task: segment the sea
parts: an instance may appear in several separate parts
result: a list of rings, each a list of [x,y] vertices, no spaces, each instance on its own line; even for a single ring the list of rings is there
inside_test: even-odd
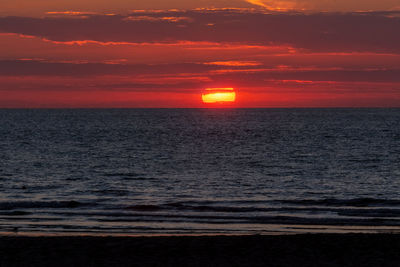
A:
[[[329,232],[400,232],[400,109],[361,109],[68,109],[0,109],[0,230],[1,234],[66,235],[158,235],[275,234]]]

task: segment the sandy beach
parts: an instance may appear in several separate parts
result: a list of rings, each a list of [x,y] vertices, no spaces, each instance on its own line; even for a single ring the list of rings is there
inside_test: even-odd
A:
[[[306,235],[256,236],[184,236],[154,237],[36,237],[12,236],[5,236],[0,238],[0,266],[125,266],[400,266],[400,235],[385,234],[308,234]]]

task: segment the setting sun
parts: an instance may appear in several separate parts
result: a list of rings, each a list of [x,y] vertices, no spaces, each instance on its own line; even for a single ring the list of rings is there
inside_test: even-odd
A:
[[[209,88],[205,89],[206,92],[202,94],[202,99],[204,103],[218,103],[231,102],[235,102],[236,98],[236,94],[233,88]]]

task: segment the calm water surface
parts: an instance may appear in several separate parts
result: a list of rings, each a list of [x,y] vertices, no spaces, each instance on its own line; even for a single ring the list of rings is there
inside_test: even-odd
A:
[[[0,232],[53,233],[125,234],[252,233],[317,231],[400,231],[400,109],[127,109],[123,110],[0,110]]]

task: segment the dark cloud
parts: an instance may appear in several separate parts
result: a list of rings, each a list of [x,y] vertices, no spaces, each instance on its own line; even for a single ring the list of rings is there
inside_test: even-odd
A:
[[[154,88],[171,89],[177,86],[180,88],[191,88],[205,86],[208,84],[217,85],[231,84],[235,86],[258,86],[263,85],[275,80],[291,80],[295,81],[299,80],[320,81],[349,82],[375,82],[400,83],[400,69],[378,69],[374,70],[366,69],[317,69],[312,70],[299,68],[294,68],[282,69],[278,66],[256,65],[258,66],[222,66],[194,63],[177,63],[152,65],[144,64],[115,64],[93,63],[78,64],[72,63],[55,63],[31,60],[27,61],[13,60],[0,61],[0,77],[33,76],[44,77],[48,76],[59,77],[88,77],[96,82],[96,77],[109,76],[126,76],[133,80],[140,78],[143,82],[133,82],[128,84],[119,82],[118,88],[122,88],[126,86],[134,88]],[[197,77],[205,77],[210,81],[196,80]],[[99,79],[103,83],[106,81]]]
[[[323,81],[346,82],[389,82],[391,83],[400,82],[400,70],[322,70],[305,71],[300,70],[298,71],[269,71],[253,73],[230,73],[214,76],[214,78],[225,82],[230,82],[244,86],[258,86],[270,80],[288,80]]]
[[[178,63],[153,65],[145,64],[119,64],[89,63],[80,64],[72,63],[55,63],[42,61],[28,60],[5,60],[0,62],[0,76],[72,76],[76,77],[87,76],[112,75],[133,75],[156,74],[192,73],[204,72],[210,70],[217,69],[217,66],[189,63]]]
[[[137,43],[156,42],[199,41],[233,43],[241,43],[267,45],[279,45],[283,44],[318,52],[362,52],[367,51],[400,53],[400,19],[398,12],[343,13],[325,13],[311,14],[289,13],[272,13],[268,14],[247,10],[193,10],[189,11],[148,13],[135,13],[124,16],[117,15],[113,16],[93,15],[86,18],[49,18],[6,17],[0,18],[0,32],[13,33],[36,36],[55,41],[64,42],[80,40],[92,40],[102,42],[128,42]]]

